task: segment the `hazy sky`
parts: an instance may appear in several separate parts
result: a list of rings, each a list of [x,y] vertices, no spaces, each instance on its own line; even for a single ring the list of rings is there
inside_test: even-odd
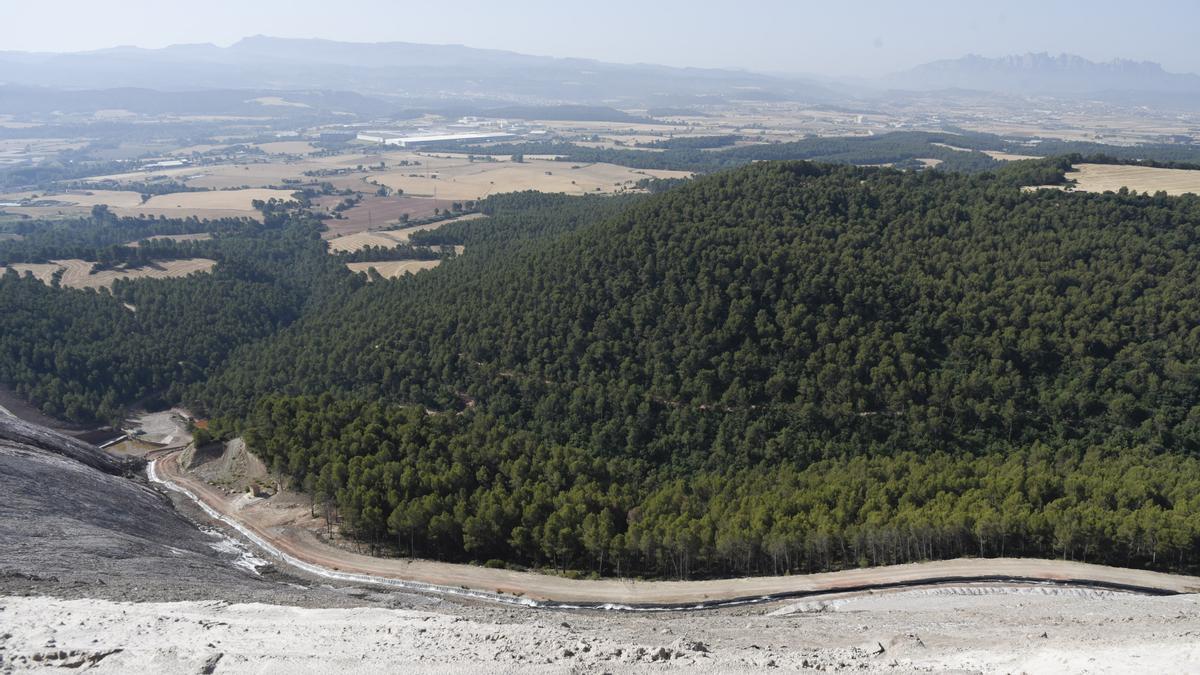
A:
[[[841,76],[883,74],[935,59],[978,53],[991,56],[1032,51],[1071,52],[1100,61],[1117,57],[1159,61],[1172,72],[1200,72],[1200,3],[1196,0],[1071,0],[955,0],[826,0],[822,2],[775,0],[606,0],[598,3],[567,0],[421,0],[0,0],[0,50],[75,51],[122,45],[157,47],[184,42],[212,42],[223,46],[253,34],[363,41],[398,41],[461,44],[556,56],[578,56],[618,62],[643,62]]]

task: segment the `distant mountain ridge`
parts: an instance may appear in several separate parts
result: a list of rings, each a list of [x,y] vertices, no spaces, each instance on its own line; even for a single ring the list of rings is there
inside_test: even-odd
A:
[[[1125,92],[1153,92],[1175,94],[1200,94],[1200,75],[1168,73],[1159,63],[1119,59],[1107,62],[1097,62],[1072,54],[1053,55],[1042,52],[991,58],[973,54],[958,58],[930,62],[885,78],[884,84],[893,88],[925,90],[959,89],[1031,94],[1079,94]]]
[[[1200,75],[1170,73],[1157,63],[1119,59],[1101,63],[1071,54],[1033,53],[995,58],[973,55],[931,62],[873,81],[843,82],[731,70],[611,63],[588,59],[538,56],[503,50],[403,42],[357,43],[320,39],[280,38],[256,35],[224,47],[208,43],[178,44],[156,49],[123,46],[84,52],[62,53],[0,51],[0,87],[98,91],[115,89],[184,92],[250,90],[274,92],[349,92],[402,107],[440,107],[448,104],[519,105],[571,105],[656,108],[731,101],[790,101],[836,106],[881,93],[943,91],[1086,97],[1129,104],[1200,106]],[[353,100],[347,107],[360,112],[374,111],[376,105]],[[337,108],[335,97],[320,104]]]
[[[730,70],[687,68],[642,64],[617,64],[584,59],[537,56],[457,45],[433,45],[401,42],[361,43],[252,36],[226,47],[209,44],[180,44],[158,49],[123,47],[76,53],[0,52],[0,84],[79,89],[143,88],[170,91],[206,89],[339,90],[414,100],[485,100],[515,103],[639,103],[661,105],[702,100],[773,98],[818,101],[833,98],[826,88],[809,81]]]

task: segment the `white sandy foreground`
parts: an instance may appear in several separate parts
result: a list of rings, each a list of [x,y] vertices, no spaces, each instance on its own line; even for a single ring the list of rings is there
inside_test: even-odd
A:
[[[1200,598],[1194,595],[1151,597],[1092,590],[973,585],[845,596],[798,603],[779,603],[740,610],[665,614],[588,613],[444,604],[436,611],[381,609],[306,609],[268,605],[194,602],[132,604],[103,601],[16,597],[0,598],[0,671],[70,666],[94,672],[215,673],[538,672],[619,672],[687,669],[711,672],[751,672],[763,669],[892,672],[958,669],[970,672],[1017,672],[1172,673],[1200,671]]]

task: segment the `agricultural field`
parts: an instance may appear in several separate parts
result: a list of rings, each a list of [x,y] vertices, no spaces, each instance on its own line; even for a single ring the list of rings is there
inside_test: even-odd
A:
[[[104,204],[114,209],[135,207],[143,203],[142,196],[137,192],[121,190],[71,190],[60,193],[43,193],[31,192],[11,193],[0,197],[0,201],[13,205],[4,207],[28,213],[35,213],[39,209],[78,207],[84,207],[89,210],[93,205]]]
[[[941,147],[952,151],[961,152],[971,152],[970,148],[964,148],[944,143],[935,142],[930,145]]]
[[[269,154],[306,155],[318,149],[310,143],[305,141],[279,141],[277,142],[265,143],[259,144],[255,147]]]
[[[1200,194],[1200,170],[1169,169],[1140,166],[1097,164],[1079,164],[1066,174],[1067,178],[1076,181],[1075,189],[1092,192],[1118,191],[1123,187],[1136,192],[1151,193],[1163,191],[1171,195],[1179,195],[1187,193]]]
[[[0,196],[0,201],[13,203],[26,201],[27,205],[5,206],[6,212],[35,218],[57,218],[85,215],[96,205],[107,205],[113,213],[123,216],[149,215],[182,218],[193,216],[204,219],[228,217],[242,217],[259,218],[261,214],[252,207],[253,200],[291,199],[292,190],[246,189],[198,192],[184,192],[153,196],[144,202],[141,194],[131,191],[107,190],[77,190],[35,197],[31,192]]]
[[[0,166],[15,164],[42,157],[51,156],[63,151],[74,150],[84,147],[88,143],[75,139],[41,138],[16,138],[14,139],[0,139]]]
[[[357,251],[369,246],[394,247],[398,244],[407,243],[412,233],[425,230],[434,230],[449,223],[483,217],[482,214],[474,213],[459,217],[422,225],[417,225],[401,229],[366,231],[336,237],[329,240],[329,250],[336,253]]]
[[[406,274],[411,274],[436,267],[440,264],[441,260],[404,260],[400,261],[365,262],[347,263],[347,267],[353,272],[366,272],[373,267],[380,275],[386,278],[397,278]]]
[[[354,252],[370,246],[390,248],[408,241],[408,234],[401,234],[402,231],[374,231],[370,232],[361,232],[342,236],[329,240],[329,252],[334,253],[343,253]]]
[[[194,214],[204,217],[212,218],[216,217],[258,215],[251,203],[256,200],[266,201],[273,198],[286,201],[292,199],[293,190],[252,189],[177,193],[155,196],[133,211],[140,213],[178,217]]]
[[[201,154],[225,149],[232,146],[225,144],[217,144],[210,143],[206,144],[198,144],[175,148],[165,154],[176,156],[188,156],[194,154]]]
[[[64,271],[60,282],[64,286],[74,288],[90,288],[111,287],[116,279],[166,278],[181,277],[200,272],[209,272],[216,265],[216,261],[210,259],[197,258],[189,259],[161,261],[148,266],[131,269],[113,269],[92,273],[95,263],[76,259],[58,260],[43,264],[33,264],[21,263],[10,266],[21,274],[29,272],[45,283],[49,284],[54,274],[60,270]],[[5,273],[8,268],[0,265],[0,274]]]
[[[320,157],[295,157],[312,151],[312,146],[303,141],[282,141],[258,146],[273,156],[268,159],[260,156],[254,161],[242,159],[210,164],[193,165],[118,173],[91,177],[87,181],[127,183],[148,182],[160,180],[173,180],[194,188],[225,190],[244,188],[280,188],[286,181],[303,183],[330,182],[337,188],[373,192],[375,188],[362,182],[367,167],[383,161],[389,164],[416,157],[415,153],[398,151],[386,153],[362,152]],[[214,145],[184,147],[179,153],[186,154],[221,148]],[[342,175],[320,176],[307,176],[306,172],[341,172]],[[361,165],[364,171],[356,170]]]
[[[983,153],[996,160],[1001,161],[1016,161],[1034,159],[1039,159],[1040,157],[1035,155],[1017,154],[998,151],[992,151],[984,150]]]
[[[398,190],[403,190],[405,195],[455,200],[478,200],[494,194],[530,189],[570,194],[613,193],[632,189],[638,181],[648,177],[664,178],[687,177],[689,172],[640,170],[608,164],[572,164],[548,160],[530,159],[520,163],[504,160],[492,162],[473,162],[457,157],[437,157],[423,156],[421,167],[401,167],[388,171],[371,174],[367,180]]]
[[[980,152],[994,159],[1000,161],[1013,161],[1033,159],[1039,159],[1041,156],[1022,154],[1017,154],[999,151],[985,150]],[[968,152],[972,151],[968,148],[964,148],[948,144],[935,142],[930,144],[932,145],[948,149],[953,151]]]
[[[128,183],[168,179],[178,181],[190,187],[217,190],[229,190],[241,188],[259,188],[280,186],[284,179],[304,180],[303,172],[307,163],[265,162],[254,163],[235,163],[198,166],[186,166],[148,171],[137,171],[99,176],[87,179],[91,182],[109,182]]]
[[[56,193],[28,192],[0,195],[0,203],[18,204],[4,207],[13,218],[68,218],[85,214],[98,204],[105,204],[117,215],[214,218],[227,217],[259,217],[250,204],[254,199],[290,199],[294,187],[327,184],[335,191],[361,194],[362,202],[342,213],[343,218],[327,220],[326,239],[398,224],[405,213],[414,221],[426,220],[458,201],[478,200],[492,194],[530,189],[571,194],[623,192],[634,188],[637,182],[648,177],[683,177],[687,172],[638,170],[609,164],[571,164],[537,156],[518,163],[506,156],[474,161],[466,154],[430,154],[411,150],[366,146],[329,157],[308,155],[317,148],[305,140],[285,140],[257,145],[269,156],[256,158],[234,157],[217,163],[155,168],[94,176],[83,181],[105,189],[79,189]],[[656,140],[669,134],[671,127],[637,126],[600,125],[593,130],[609,131],[608,144],[621,137],[627,142]],[[171,193],[143,199],[138,184],[172,181],[205,191]],[[221,140],[189,145],[174,151],[186,155],[222,149]],[[330,210],[346,197],[344,193],[314,199],[317,208]],[[403,193],[383,198],[375,193],[385,185]],[[676,135],[688,135],[687,129],[675,129]]]
[[[329,219],[323,222],[329,230],[322,235],[327,239],[376,229],[401,222],[402,216],[406,213],[412,221],[430,218],[435,215],[435,210],[449,210],[454,202],[450,200],[404,197],[381,197],[372,195],[366,197],[357,205],[342,212],[343,219]],[[331,211],[344,197],[332,194],[313,201],[320,208]]]

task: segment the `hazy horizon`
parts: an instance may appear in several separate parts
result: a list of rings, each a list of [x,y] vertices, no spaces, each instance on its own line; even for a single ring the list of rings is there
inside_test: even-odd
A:
[[[1200,7],[1176,0],[1150,0],[1131,13],[1126,5],[1104,0],[1079,13],[1077,6],[1020,0],[999,8],[977,3],[926,2],[916,8],[869,0],[847,6],[756,0],[718,8],[671,0],[650,5],[618,0],[605,3],[603,12],[580,4],[525,0],[500,6],[476,0],[459,2],[453,16],[422,3],[389,3],[378,0],[353,0],[339,4],[337,13],[311,0],[267,0],[251,3],[216,0],[197,13],[172,4],[135,0],[125,1],[119,14],[106,5],[70,0],[50,6],[23,6],[15,12],[20,31],[7,37],[3,50],[53,52],[86,51],[122,46],[156,48],[185,43],[210,43],[226,46],[251,35],[363,42],[403,42],[462,45],[546,56],[588,58],[617,63],[642,63],[840,77],[873,77],[929,62],[973,53],[991,57],[1032,52],[1071,53],[1096,61],[1123,59],[1160,62],[1170,72],[1200,72],[1200,53],[1190,47]]]

